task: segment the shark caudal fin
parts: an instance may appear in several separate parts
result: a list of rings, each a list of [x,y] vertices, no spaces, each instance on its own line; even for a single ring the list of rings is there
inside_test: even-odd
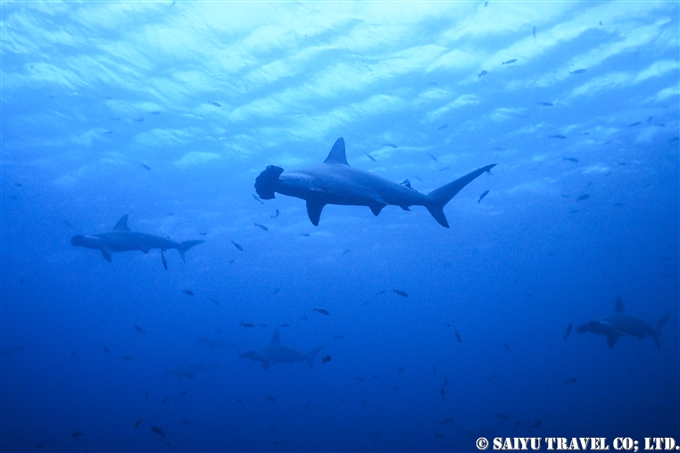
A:
[[[275,199],[275,187],[279,177],[284,170],[280,167],[269,165],[260,174],[257,178],[254,186],[257,194],[262,199]]]
[[[658,321],[654,337],[656,344],[659,349],[661,348],[660,339],[659,339],[662,329],[670,317],[670,313],[664,316]]]
[[[202,243],[206,241],[202,240],[188,240],[190,241],[185,241],[179,244],[178,246],[178,250],[183,261],[185,261],[185,252],[191,248],[192,247]]]
[[[317,348],[316,348],[310,352],[307,360],[311,371],[312,368],[313,370],[313,362],[316,357],[318,354],[325,346],[321,346]]]
[[[449,229],[449,225],[443,210],[444,206],[461,190],[468,184],[482,174],[491,170],[497,164],[491,164],[476,170],[429,193],[430,202],[425,206],[438,223],[443,226]]]

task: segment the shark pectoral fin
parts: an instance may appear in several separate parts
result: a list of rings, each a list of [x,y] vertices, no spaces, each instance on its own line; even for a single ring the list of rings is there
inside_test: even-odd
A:
[[[326,204],[322,202],[317,200],[312,200],[308,199],[306,202],[308,216],[310,220],[314,226],[318,226],[320,218],[321,213],[325,205]]]
[[[113,231],[130,231],[130,230],[127,225],[128,217],[127,213],[126,215],[122,216],[113,228]]]
[[[377,216],[379,215],[381,211],[386,205],[387,204],[379,203],[375,203],[371,205],[369,205],[369,207],[374,215]]]
[[[103,244],[102,243],[101,251],[103,256],[106,261],[111,262],[112,262],[111,253],[112,253],[111,249],[107,246]]]
[[[262,364],[262,368],[266,370],[269,368],[270,362],[268,361],[263,361]]]
[[[141,249],[141,250],[144,254],[148,254],[148,253],[150,249]]]
[[[400,206],[403,210],[407,211],[411,211],[410,210],[409,206]]]
[[[607,343],[609,347],[613,347],[615,344],[617,340],[619,335],[617,334],[610,334],[608,335],[607,336]]]

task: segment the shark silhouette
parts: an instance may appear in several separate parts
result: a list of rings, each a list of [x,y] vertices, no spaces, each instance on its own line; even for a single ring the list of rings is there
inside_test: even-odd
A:
[[[658,321],[656,329],[640,318],[625,313],[625,309],[620,296],[618,296],[614,313],[598,320],[589,322],[580,326],[577,331],[579,333],[589,332],[606,336],[609,347],[613,347],[620,336],[633,336],[639,339],[649,336],[653,338],[658,348],[661,347],[659,336],[663,327],[670,317],[670,313],[664,316]]]
[[[308,354],[301,352],[280,344],[279,332],[278,328],[274,333],[269,344],[263,348],[246,352],[240,355],[240,359],[247,359],[262,363],[262,368],[268,369],[271,362],[282,363],[294,363],[300,361],[307,361],[311,370],[313,361],[318,353],[322,350],[324,346],[319,347],[313,350]]]
[[[368,206],[376,217],[386,205],[394,205],[408,211],[411,205],[425,206],[439,224],[447,228],[450,226],[443,211],[444,206],[464,187],[480,175],[491,170],[496,164],[488,165],[466,175],[427,194],[422,194],[412,188],[408,179],[400,184],[391,181],[363,170],[353,168],[347,163],[344,139],[338,138],[325,161],[321,164],[298,170],[284,173],[283,168],[270,165],[256,178],[255,189],[260,199],[274,199],[276,192],[306,200],[307,213],[313,225],[318,226],[322,210],[326,204],[362,206]]]
[[[92,249],[100,250],[106,261],[111,262],[111,256],[112,252],[117,252],[139,250],[146,254],[149,250],[157,248],[161,250],[163,265],[167,270],[167,266],[163,252],[168,249],[177,249],[183,261],[185,261],[185,252],[193,246],[203,243],[203,240],[191,240],[180,243],[159,236],[136,232],[132,232],[127,226],[128,216],[127,213],[118,221],[111,232],[101,233],[88,236],[76,235],[72,237],[71,242],[73,246],[80,246]]]

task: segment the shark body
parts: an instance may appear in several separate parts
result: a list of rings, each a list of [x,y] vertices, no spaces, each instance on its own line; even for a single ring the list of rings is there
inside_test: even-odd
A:
[[[119,220],[110,232],[96,234],[88,236],[77,235],[72,237],[71,242],[73,246],[80,246],[92,249],[100,250],[103,256],[108,262],[112,262],[111,255],[114,252],[118,252],[139,250],[146,254],[152,249],[160,249],[162,252],[168,249],[177,249],[183,261],[185,261],[185,252],[193,246],[203,243],[203,240],[196,240],[186,241],[179,243],[169,239],[154,235],[144,233],[134,232],[127,227],[128,215],[126,214]],[[167,270],[167,267],[164,256],[163,257],[163,263]]]
[[[659,320],[655,329],[643,320],[635,316],[625,313],[625,309],[620,296],[618,296],[614,313],[600,319],[586,323],[580,326],[577,331],[579,333],[589,332],[606,336],[609,347],[613,347],[620,336],[633,336],[642,339],[648,336],[653,338],[658,348],[661,347],[659,336],[663,327],[669,318],[670,314],[666,315]]]
[[[323,346],[316,348],[308,354],[280,344],[279,332],[278,328],[274,333],[269,344],[263,348],[249,351],[240,355],[240,359],[247,359],[262,363],[262,368],[267,370],[272,362],[279,363],[291,363],[307,361],[311,370],[313,361],[318,353],[323,349]]]
[[[276,193],[305,199],[309,220],[317,227],[322,210],[326,204],[343,205],[368,206],[376,217],[386,205],[396,205],[407,211],[410,206],[425,206],[441,226],[449,227],[443,208],[462,188],[482,174],[491,170],[495,164],[485,166],[466,175],[427,194],[421,193],[412,188],[408,180],[399,184],[366,171],[350,167],[346,158],[344,138],[338,138],[325,161],[321,164],[294,171],[284,173],[283,168],[270,165],[256,178],[255,186],[258,196],[262,199],[274,199]]]

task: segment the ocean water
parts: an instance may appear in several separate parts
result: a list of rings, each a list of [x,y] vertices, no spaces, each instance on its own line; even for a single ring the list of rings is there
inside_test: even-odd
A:
[[[603,437],[613,451],[616,436],[644,443],[644,437],[680,437],[679,256],[679,2],[164,2],[2,2],[1,10],[1,118],[2,148],[1,451],[476,451],[477,438],[532,437],[560,437]],[[309,221],[304,200],[279,194],[265,201],[255,196],[254,179],[270,164],[290,170],[323,162],[338,137],[344,137],[349,165],[426,193],[486,165],[498,164],[463,188],[443,209],[451,228],[441,227],[424,207],[387,206],[377,217],[367,207],[327,205],[317,227]],[[114,252],[109,263],[100,251],[72,245],[72,238],[110,232],[125,214],[130,230],[176,241],[205,240],[187,251],[184,263],[176,249]],[[613,315],[618,296],[634,323],[649,327],[645,339],[622,334],[610,348],[606,336],[580,330],[623,327]],[[285,348],[278,358],[297,362],[261,364],[276,331]]]

